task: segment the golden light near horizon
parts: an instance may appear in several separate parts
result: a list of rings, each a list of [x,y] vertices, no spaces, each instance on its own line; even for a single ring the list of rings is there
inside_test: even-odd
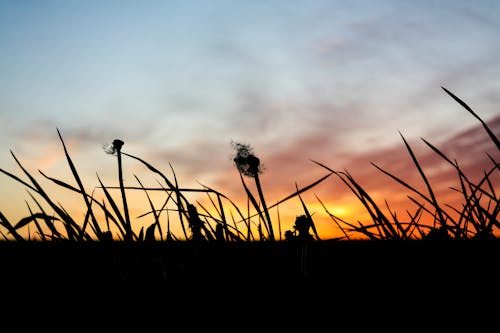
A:
[[[384,201],[387,209],[385,218],[394,219],[394,223],[404,228],[412,224],[435,228],[432,219],[424,218],[415,223],[407,219],[418,216],[411,213],[403,199],[408,199],[408,195],[403,192],[394,193],[391,198],[396,204],[389,207],[387,187],[364,194],[364,189],[352,178],[350,185],[356,188],[357,196],[347,190],[341,195],[340,187],[334,186],[337,198],[329,198],[330,188],[318,195],[308,190],[303,192],[300,197],[293,195],[283,202],[269,205],[273,228],[278,232],[276,239],[283,240],[286,230],[294,230],[294,223],[297,217],[304,214],[310,214],[321,239],[342,238],[352,239],[367,238],[359,230],[366,228],[374,228],[378,222],[373,224],[375,214],[380,218],[377,205]],[[156,224],[155,238],[159,240],[165,240],[167,233],[179,240],[187,240],[190,236],[190,231],[187,221],[178,220],[179,207],[173,198],[176,191],[165,184],[162,187],[158,179],[152,183],[150,179],[146,182],[140,180],[131,168],[124,173],[127,179],[126,196],[129,203],[128,212],[132,219],[132,229],[136,236],[141,237],[148,228]],[[231,198],[220,192],[208,191],[201,186],[197,188],[187,188],[179,187],[186,195],[187,200],[196,203],[199,216],[213,232],[217,224],[226,223],[235,234],[248,240],[259,240],[258,230],[262,224],[261,216],[249,202],[249,197],[255,189],[242,183],[243,187],[248,186],[247,196]],[[95,202],[109,203],[117,206],[104,215],[105,205],[95,215],[101,228],[118,235],[121,222],[115,219],[110,223],[110,211],[119,217],[125,210],[119,194],[115,170],[115,180],[107,180],[103,184],[88,191]],[[42,170],[38,169],[44,177],[44,191],[56,197],[57,203],[79,223],[88,219],[89,210],[85,207],[80,193],[63,188],[49,176]],[[37,229],[33,225],[19,229],[19,234],[28,239],[41,239],[41,231],[48,235],[53,231],[36,223]],[[41,211],[50,211],[51,207],[35,196],[32,189],[27,192]],[[53,220],[55,229],[62,234],[65,228],[64,221],[55,216]],[[19,217],[20,221],[33,213],[32,209],[33,205],[26,202],[26,214]],[[72,171],[67,170],[65,177],[57,179],[67,185],[75,182],[67,179]],[[498,187],[496,173],[489,180],[490,186]],[[449,193],[441,198],[450,203],[457,199]],[[142,161],[153,172],[162,174],[146,161]],[[24,176],[31,178],[30,171],[25,169]],[[131,186],[133,177],[137,180],[137,185]],[[332,174],[319,178],[322,182]],[[401,212],[409,215],[401,220]],[[430,229],[420,231],[420,237]],[[18,175],[14,180],[23,179],[22,175]],[[495,227],[492,234],[497,235],[498,231]],[[486,200],[482,205],[491,206]],[[26,168],[20,160],[20,167]],[[379,179],[378,185],[385,184]],[[65,174],[59,170],[58,176]],[[310,184],[303,188],[309,188]]]
[[[351,229],[390,221],[427,226],[411,230],[418,236],[434,227],[437,219],[456,222],[472,218],[472,233],[497,233],[495,219],[496,194],[500,191],[498,172],[492,166],[499,157],[495,138],[500,132],[500,117],[497,110],[500,81],[496,76],[500,45],[490,43],[500,34],[500,3],[456,1],[405,3],[390,0],[357,2],[319,1],[298,5],[287,1],[230,4],[218,1],[195,4],[180,1],[125,3],[118,8],[110,3],[90,0],[84,2],[24,4],[0,2],[0,45],[4,45],[0,73],[0,120],[5,125],[0,134],[0,209],[5,225],[29,222],[18,230],[24,237],[35,237],[54,216],[58,232],[65,233],[65,223],[76,223],[93,235],[89,202],[103,228],[109,223],[118,239],[124,224],[138,235],[156,222],[155,234],[162,239],[168,223],[174,236],[189,238],[187,202],[195,205],[210,234],[221,222],[244,238],[274,228],[277,240],[294,227],[296,217],[309,211],[322,239],[360,235]],[[243,183],[230,151],[233,141],[250,145],[264,168],[258,179],[244,174]],[[106,155],[102,146],[119,138],[125,144],[120,178],[116,156]],[[60,131],[82,184],[78,183],[59,140]],[[330,173],[329,178],[275,206],[282,199]],[[388,237],[400,237],[406,228],[390,229]],[[13,237],[9,230],[1,230],[5,239]],[[464,103],[478,113],[467,112]],[[43,190],[32,184],[31,175]]]

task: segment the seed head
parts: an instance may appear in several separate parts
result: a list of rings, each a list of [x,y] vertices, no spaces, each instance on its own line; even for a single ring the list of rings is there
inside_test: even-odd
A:
[[[235,154],[233,160],[236,166],[240,172],[244,175],[251,177],[254,177],[263,172],[262,171],[260,161],[260,159],[254,155],[251,145],[234,142],[232,142],[233,149],[235,150]]]
[[[124,142],[123,141],[119,139],[114,139],[116,140],[113,140],[112,144],[104,144],[103,147],[104,151],[108,154],[114,155],[115,154],[119,152],[124,144]]]

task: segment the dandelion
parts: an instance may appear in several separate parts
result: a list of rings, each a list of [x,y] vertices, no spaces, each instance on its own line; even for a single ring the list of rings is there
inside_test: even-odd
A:
[[[259,176],[262,172],[262,167],[259,158],[255,155],[251,146],[247,144],[232,142],[233,148],[235,151],[235,155],[233,160],[240,174],[250,177],[254,179],[259,196],[261,201],[267,224],[271,240],[275,240],[272,225],[267,206],[265,201]]]
[[[113,140],[112,144],[104,144],[103,147],[104,151],[108,154],[112,155],[116,155],[120,152],[122,147],[124,144],[124,142],[123,141],[119,139],[114,139],[116,140]]]
[[[293,240],[308,241],[313,240],[313,235],[309,233],[309,229],[311,228],[313,223],[311,219],[305,215],[301,215],[296,217],[295,223],[292,229],[285,232],[285,240]]]
[[[118,160],[118,171],[119,185],[121,193],[123,205],[125,216],[125,220],[126,236],[127,240],[132,240],[133,236],[129,214],[127,201],[126,199],[125,190],[123,182],[123,178],[121,152],[122,147],[125,142],[119,139],[115,139],[111,144],[106,144],[102,146],[107,154],[116,155]]]
[[[310,227],[312,226],[312,220],[308,217],[305,215],[301,215],[296,217],[294,228],[298,233],[297,237],[301,240],[307,241],[313,239],[312,235],[309,232]]]
[[[260,159],[254,155],[252,147],[246,144],[239,143],[233,142],[232,144],[236,152],[235,156],[233,160],[238,170],[244,175],[250,177],[255,177],[262,173]]]

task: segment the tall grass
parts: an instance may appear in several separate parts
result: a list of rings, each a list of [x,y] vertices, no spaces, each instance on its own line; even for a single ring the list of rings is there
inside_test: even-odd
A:
[[[39,170],[40,175],[65,190],[78,193],[86,206],[86,215],[80,224],[41,186],[39,181],[24,167],[12,151],[12,156],[28,179],[27,181],[1,168],[0,172],[24,186],[41,211],[34,213],[31,209],[28,216],[14,223],[7,219],[4,214],[0,213],[0,225],[6,230],[2,233],[4,239],[25,240],[19,230],[35,224],[35,235],[28,234],[30,239],[48,240],[53,239],[77,241],[95,240],[100,241],[118,240],[127,241],[149,241],[153,240],[168,241],[178,240],[203,241],[252,241],[275,240],[270,210],[310,189],[326,179],[328,174],[289,195],[268,207],[265,201],[260,180],[255,180],[259,190],[259,201],[254,197],[242,178],[249,201],[253,204],[254,211],[247,207],[246,211],[225,195],[203,184],[200,188],[184,188],[179,186],[175,172],[171,166],[172,176],[168,177],[165,173],[139,157],[122,151],[124,144],[123,140],[115,139],[111,145],[105,147],[106,152],[117,156],[118,186],[106,186],[98,174],[97,178],[99,185],[97,189],[103,192],[104,200],[99,199],[95,191],[88,193],[71,158],[66,145],[59,130],[57,130],[70,169],[77,186],[50,176]],[[133,175],[139,186],[125,186],[123,180],[122,156],[139,162],[162,180],[158,187],[146,187],[138,177]],[[153,216],[153,221],[146,229],[134,230],[127,201],[127,194],[131,191],[143,191],[150,207],[147,212],[138,216],[138,219]],[[191,202],[188,198],[187,193],[205,194],[213,207],[207,207],[200,202]],[[150,194],[159,191],[166,196],[160,207],[156,207]],[[172,221],[171,212],[178,216],[175,222],[179,224],[183,235],[172,234]],[[46,213],[40,199],[53,209],[53,215]],[[97,216],[102,216],[108,229],[103,231],[103,223],[99,223]],[[54,225],[57,221],[64,227],[64,232]],[[119,190],[120,194],[119,198],[113,195],[113,190]],[[258,227],[265,224],[265,231]]]
[[[312,161],[335,175],[349,188],[369,214],[372,220],[365,224],[360,221],[356,224],[345,221],[333,214],[320,202],[327,213],[331,218],[343,231],[345,236],[349,238],[347,232],[359,233],[368,239],[375,240],[401,239],[405,240],[416,239],[492,239],[497,238],[500,227],[498,216],[500,209],[499,197],[495,191],[494,178],[499,176],[500,163],[495,158],[488,154],[491,164],[490,168],[484,171],[483,177],[475,182],[461,169],[457,161],[453,161],[435,146],[423,138],[421,139],[434,153],[445,161],[456,172],[460,188],[451,188],[463,198],[461,207],[454,207],[448,204],[442,204],[438,198],[435,190],[416,155],[404,136],[400,133],[401,138],[413,164],[424,185],[426,191],[421,191],[396,175],[374,163],[370,164],[413,194],[407,197],[418,208],[413,212],[407,211],[407,218],[402,219],[393,212],[385,200],[385,207],[381,207],[349,172],[334,170],[326,165],[317,161]],[[500,146],[498,139],[487,125],[465,102],[443,87],[442,89],[478,120],[481,124],[499,152]],[[425,214],[432,220],[431,224],[422,222]]]
[[[404,136],[400,133],[405,148],[426,190],[419,190],[401,178],[371,162],[372,166],[410,192],[408,199],[416,208],[413,212],[407,211],[407,217],[402,218],[392,211],[387,201],[381,206],[347,170],[336,170],[319,161],[312,161],[326,171],[325,175],[300,189],[296,184],[296,191],[271,204],[266,201],[260,177],[261,169],[260,160],[249,145],[233,142],[235,153],[233,160],[246,194],[246,207],[240,207],[225,194],[201,183],[199,188],[186,188],[179,185],[175,171],[170,164],[170,176],[143,159],[123,150],[124,142],[116,138],[105,150],[117,157],[118,186],[105,185],[97,174],[99,186],[90,193],[86,191],[84,185],[61,134],[57,128],[58,135],[75,185],[47,175],[38,169],[40,176],[63,189],[79,195],[86,210],[83,220],[79,222],[54,198],[45,190],[35,176],[27,170],[11,150],[11,155],[26,179],[0,168],[0,172],[26,188],[38,211],[28,205],[28,215],[15,222],[11,221],[0,211],[0,235],[6,240],[24,241],[29,240],[51,241],[56,240],[83,241],[175,241],[212,242],[296,240],[304,241],[321,240],[311,213],[301,194],[313,189],[332,175],[336,177],[351,191],[367,212],[370,218],[366,221],[349,222],[333,214],[320,198],[316,198],[332,221],[339,229],[346,240],[358,237],[371,240],[462,239],[494,239],[500,229],[498,218],[500,207],[494,177],[498,177],[499,163],[493,156],[488,155],[491,165],[480,180],[474,182],[461,168],[458,162],[451,159],[431,143],[422,138],[423,142],[456,173],[459,187],[453,188],[462,198],[461,208],[442,203],[414,151]],[[142,180],[135,176],[138,186],[124,186],[123,157],[138,163],[160,178],[157,187],[144,186]],[[142,191],[147,201],[148,209],[136,219],[151,218],[152,222],[138,230],[134,227],[127,199],[129,191]],[[278,206],[294,198],[303,212],[298,215],[292,228],[283,232]],[[498,139],[484,121],[464,102],[444,87],[443,90],[479,121],[499,152],[500,144]],[[188,195],[193,193],[205,195],[209,204],[189,200]],[[151,197],[152,192],[161,193],[164,201],[158,206]],[[252,178],[258,195],[253,194],[244,177]],[[178,224],[182,234],[176,234],[172,231],[174,222]],[[271,212],[275,208],[277,212],[277,222],[271,218]],[[31,227],[26,238],[19,230]],[[120,192],[119,197],[113,194],[116,189]],[[277,227],[279,237],[274,233]],[[47,205],[52,211],[46,212]]]

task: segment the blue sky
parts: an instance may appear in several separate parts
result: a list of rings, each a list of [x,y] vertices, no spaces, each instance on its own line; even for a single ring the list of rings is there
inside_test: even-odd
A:
[[[274,199],[294,189],[294,181],[306,183],[325,171],[310,163],[311,158],[337,168],[356,168],[374,158],[384,161],[384,153],[401,148],[400,131],[411,141],[424,137],[432,142],[442,142],[478,123],[442,91],[442,85],[467,102],[487,121],[497,116],[500,99],[500,1],[488,1],[129,1],[2,1],[0,5],[0,149],[0,168],[16,171],[10,150],[32,170],[41,169],[50,174],[70,177],[56,130],[60,130],[89,189],[97,184],[96,172],[111,183],[116,179],[114,161],[103,153],[102,145],[118,137],[125,142],[124,150],[151,162],[166,171],[170,162],[183,184],[195,187],[198,181],[230,193],[241,193],[241,185],[231,159],[231,140],[251,144],[266,166],[264,181]],[[13,194],[19,186],[3,176],[0,211],[8,211],[8,200],[22,198],[25,193]],[[132,173],[147,174],[139,166],[129,163],[129,181],[133,182]]]

